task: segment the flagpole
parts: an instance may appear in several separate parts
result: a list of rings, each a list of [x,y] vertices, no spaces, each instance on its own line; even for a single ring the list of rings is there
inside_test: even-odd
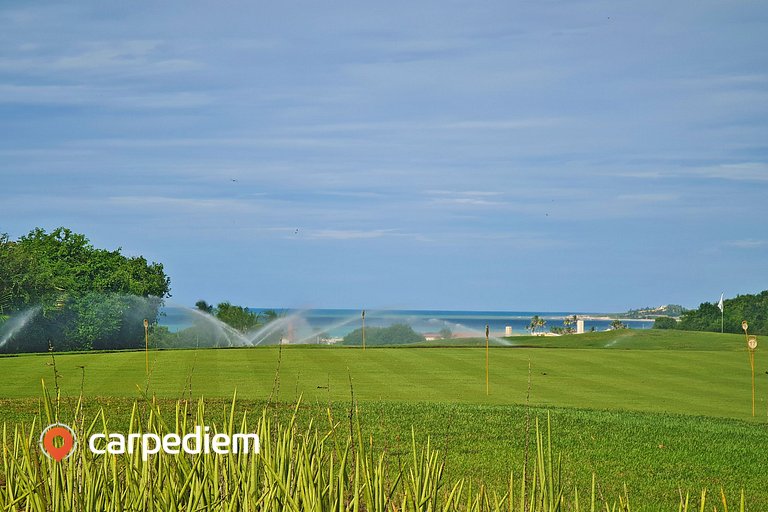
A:
[[[364,351],[366,347],[365,326],[365,310],[362,310],[362,345],[363,351]]]
[[[719,303],[718,302],[718,307],[721,311],[721,333],[724,333],[724,303],[723,296],[724,298],[724,293],[725,292],[721,293],[721,297]]]
[[[148,320],[144,319],[143,323],[145,331],[145,368],[147,376],[148,376]]]
[[[486,395],[489,395],[489,325],[486,325],[485,333],[486,335]]]

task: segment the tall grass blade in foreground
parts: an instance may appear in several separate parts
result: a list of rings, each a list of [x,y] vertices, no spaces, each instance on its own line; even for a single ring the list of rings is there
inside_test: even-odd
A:
[[[211,418],[202,399],[192,411],[186,401],[178,401],[171,415],[165,415],[153,398],[134,403],[130,420],[130,433],[183,434],[193,433],[195,426],[210,426],[211,435],[255,432],[260,438],[260,454],[156,454],[143,461],[139,452],[122,455],[94,455],[88,450],[87,440],[92,433],[110,433],[103,409],[88,421],[83,416],[80,400],[75,407],[73,426],[79,441],[74,453],[57,463],[42,453],[37,445],[41,429],[59,419],[58,399],[44,390],[40,415],[29,427],[3,424],[2,437],[3,446],[0,485],[0,509],[8,511],[121,511],[136,510],[159,511],[314,511],[416,512],[487,511],[496,512],[631,511],[626,490],[611,503],[597,497],[594,477],[590,497],[585,500],[577,491],[565,493],[559,456],[554,455],[549,418],[545,433],[535,421],[535,457],[530,472],[511,473],[504,495],[470,481],[445,482],[443,460],[429,442],[419,447],[413,434],[409,454],[398,466],[386,452],[375,452],[372,438],[366,440],[356,416],[351,430],[339,429],[328,408],[329,429],[323,432],[312,423],[302,429],[297,425],[298,402],[288,422],[273,422],[266,407],[255,425],[249,424],[246,414],[236,415],[236,397],[221,418]],[[692,512],[697,508],[682,496],[677,510]],[[702,491],[699,510],[704,510],[707,491]],[[722,507],[727,510],[726,496],[721,492]],[[741,511],[745,507],[742,492]]]

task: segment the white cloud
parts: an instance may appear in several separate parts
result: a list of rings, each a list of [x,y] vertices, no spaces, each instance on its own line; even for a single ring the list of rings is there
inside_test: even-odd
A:
[[[768,246],[768,240],[745,239],[741,240],[736,240],[725,243],[728,246],[743,249],[752,249],[764,247]]]
[[[401,233],[396,229],[379,229],[365,230],[343,229],[331,229],[327,230],[310,230],[304,235],[310,239],[344,240],[369,239],[388,237],[395,237],[412,236]]]
[[[768,181],[768,163],[764,162],[740,162],[742,163],[724,164],[694,169],[692,172],[705,177],[741,181]]]
[[[451,196],[497,196],[502,194],[501,192],[489,191],[467,191],[445,190],[428,190],[424,193],[431,195],[438,195],[442,196],[446,195]]]
[[[165,54],[164,42],[157,40],[118,40],[112,41],[80,42],[61,48],[28,43],[20,47],[21,56],[0,58],[0,71],[20,73],[33,76],[69,78],[86,74],[90,76],[141,76],[164,75],[204,68],[202,63],[186,58],[179,58]]]
[[[451,198],[445,197],[447,198],[438,198],[431,200],[430,204],[437,205],[448,205],[471,206],[501,206],[505,204],[497,201],[491,201],[484,199],[469,197],[455,197]]]
[[[675,193],[639,193],[635,194],[621,194],[616,197],[617,200],[622,201],[629,201],[639,203],[651,203],[675,201],[680,199],[680,195]]]
[[[105,216],[165,215],[174,217],[181,215],[198,216],[203,215],[213,218],[220,216],[254,214],[263,213],[267,208],[258,198],[250,200],[226,198],[178,197],[155,195],[130,195],[101,197],[86,195],[17,194],[2,200],[2,207],[25,214],[33,212],[53,214],[75,214],[92,215],[98,212]]]
[[[470,130],[519,130],[563,125],[564,119],[560,118],[531,118],[529,119],[495,120],[472,120],[452,122],[444,124],[443,127],[447,129]]]
[[[196,138],[192,137],[188,138],[163,137],[147,139],[143,138],[99,139],[81,139],[71,144],[87,147],[126,148],[136,148],[215,147],[266,147],[301,148],[343,147],[349,142],[344,139],[319,138],[303,137],[246,136],[247,137],[215,138]],[[158,102],[158,106],[163,106]]]
[[[324,132],[352,132],[367,131],[412,132],[457,131],[462,130],[466,131],[485,130],[521,130],[557,126],[566,123],[566,118],[546,118],[492,119],[437,120],[418,120],[337,123],[300,125],[293,129],[301,131]]]
[[[30,105],[71,105],[80,106],[93,105],[117,108],[180,109],[201,107],[209,104],[214,100],[208,93],[188,92],[184,91],[172,92],[140,92],[130,89],[124,89],[117,87],[104,87],[80,85],[24,85],[0,84],[0,103]]]

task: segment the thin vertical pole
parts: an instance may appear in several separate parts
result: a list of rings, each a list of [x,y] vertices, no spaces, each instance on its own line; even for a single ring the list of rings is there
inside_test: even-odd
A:
[[[363,349],[364,351],[366,346],[365,325],[365,310],[363,310],[362,313],[362,343]]]
[[[752,416],[755,417],[755,383],[754,360],[754,350],[750,350],[750,362],[752,373]]]
[[[145,332],[145,371],[148,376],[148,320],[144,318],[144,323],[143,321]]]
[[[487,323],[485,331],[486,339],[486,395],[489,395],[489,327]]]
[[[747,347],[749,352],[749,356],[751,371],[752,397],[752,416],[755,417],[755,391],[754,368],[754,349],[750,346],[749,342],[748,329],[748,324],[745,319],[742,322],[742,328],[745,334],[745,339],[747,343]]]

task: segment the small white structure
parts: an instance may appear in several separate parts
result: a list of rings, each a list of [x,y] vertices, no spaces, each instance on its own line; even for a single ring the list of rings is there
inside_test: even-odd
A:
[[[581,334],[585,332],[585,324],[583,319],[577,319],[576,324],[576,332],[577,334]]]
[[[505,329],[505,336],[508,337],[512,336],[513,334],[512,327],[510,326],[506,326]]]

